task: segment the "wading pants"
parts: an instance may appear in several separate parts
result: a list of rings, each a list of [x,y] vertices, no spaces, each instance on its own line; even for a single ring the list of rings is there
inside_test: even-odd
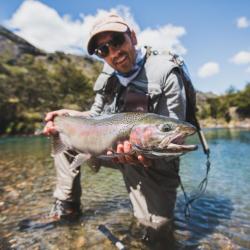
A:
[[[134,215],[141,224],[157,229],[160,228],[173,219],[173,214],[176,198],[176,190],[179,184],[179,177],[178,173],[179,167],[179,159],[172,160],[167,162],[163,159],[153,161],[153,166],[146,168],[141,165],[128,165],[120,164],[119,168],[123,175],[125,183],[133,208]],[[79,202],[81,194],[80,175],[80,167],[73,169],[70,166],[71,159],[62,152],[54,157],[57,176],[56,188],[54,192],[54,198],[61,200]],[[112,167],[112,164],[111,164],[105,167]],[[117,169],[117,164],[115,168]]]

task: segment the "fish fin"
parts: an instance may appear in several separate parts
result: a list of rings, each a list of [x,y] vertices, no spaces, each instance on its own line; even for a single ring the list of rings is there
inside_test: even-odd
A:
[[[90,159],[91,155],[89,154],[83,154],[81,153],[77,155],[74,158],[74,159],[70,165],[70,168],[75,169],[81,165],[85,162]]]
[[[96,158],[96,157],[92,157],[86,162],[88,166],[89,166],[92,171],[96,173],[99,172],[100,168],[101,168],[101,164],[99,160],[99,159]]]
[[[53,156],[53,157],[57,154],[59,154],[67,150],[67,148],[63,143],[60,138],[59,134],[56,134],[52,136],[52,149],[51,156]]]

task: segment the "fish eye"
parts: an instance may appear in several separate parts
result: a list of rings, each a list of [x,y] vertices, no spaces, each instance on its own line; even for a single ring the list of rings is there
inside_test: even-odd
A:
[[[163,132],[169,132],[172,128],[173,127],[169,124],[161,124],[160,126],[159,124],[159,129]]]

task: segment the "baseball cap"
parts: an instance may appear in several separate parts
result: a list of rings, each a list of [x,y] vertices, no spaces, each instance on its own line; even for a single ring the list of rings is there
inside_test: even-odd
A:
[[[94,24],[90,33],[89,42],[88,40],[87,49],[88,52],[91,56],[94,52],[95,48],[95,36],[100,33],[109,31],[118,32],[125,32],[129,29],[130,29],[128,24],[126,23],[124,19],[117,15],[113,14],[109,14],[109,15],[105,17],[100,19]]]

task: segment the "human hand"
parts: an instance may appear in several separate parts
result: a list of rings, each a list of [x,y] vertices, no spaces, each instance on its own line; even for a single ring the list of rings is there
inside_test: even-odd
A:
[[[81,116],[88,115],[88,111],[84,112],[77,111],[68,109],[59,109],[61,110],[52,111],[47,113],[45,117],[45,120],[46,124],[43,130],[43,134],[47,135],[48,136],[57,133],[57,131],[53,121],[56,116],[66,115],[67,114],[73,116]]]
[[[47,113],[45,117],[45,122],[46,122],[45,126],[43,130],[43,134],[48,136],[53,134],[57,133],[57,130],[56,129],[53,121],[56,116],[61,115],[67,114],[67,111],[65,109],[61,109],[61,110],[52,111]]]
[[[152,161],[142,155],[137,155],[136,157],[131,155],[123,155],[125,156],[120,156],[114,159],[114,160],[116,163],[133,164],[141,164],[145,167],[148,167],[152,165]],[[125,141],[122,143],[118,143],[117,146],[116,153],[128,153],[132,150],[132,146],[130,142],[129,141]],[[110,151],[107,152],[108,155],[112,155],[112,152]]]

